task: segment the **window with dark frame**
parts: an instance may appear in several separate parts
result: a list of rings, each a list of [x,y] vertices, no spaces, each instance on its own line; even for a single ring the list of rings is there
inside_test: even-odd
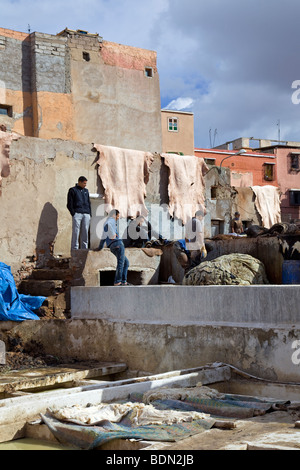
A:
[[[82,55],[83,55],[83,59],[88,62],[90,61],[90,54],[87,52],[83,52]]]
[[[291,161],[290,159],[291,164],[290,169],[294,171],[300,171],[300,154],[292,154],[290,155]]]
[[[295,190],[291,189],[293,190],[289,190],[290,200],[290,205],[293,206],[300,206],[300,188],[299,190]]]

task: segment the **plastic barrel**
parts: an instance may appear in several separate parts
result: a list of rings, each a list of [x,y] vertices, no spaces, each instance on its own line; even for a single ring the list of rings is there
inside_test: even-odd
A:
[[[282,284],[300,284],[300,260],[286,260],[283,262],[282,271]]]

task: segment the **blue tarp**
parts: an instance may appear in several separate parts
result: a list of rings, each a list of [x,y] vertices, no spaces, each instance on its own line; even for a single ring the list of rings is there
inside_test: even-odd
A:
[[[0,261],[0,321],[14,321],[35,320],[39,320],[39,317],[33,312],[41,307],[46,297],[38,296],[33,296],[21,294],[18,293],[13,276],[11,272],[11,268]]]

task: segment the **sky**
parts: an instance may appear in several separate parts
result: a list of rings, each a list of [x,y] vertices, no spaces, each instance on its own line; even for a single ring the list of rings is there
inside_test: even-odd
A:
[[[149,0],[145,2],[137,0],[7,0],[0,0],[0,27],[26,32],[40,32],[56,34],[66,28],[87,30],[91,33],[98,33],[105,40],[122,44],[156,51],[160,84],[162,108],[193,112],[195,125],[195,147],[205,148],[220,145],[243,136],[260,139],[300,141],[300,29],[299,25],[300,9],[300,0],[184,0]]]

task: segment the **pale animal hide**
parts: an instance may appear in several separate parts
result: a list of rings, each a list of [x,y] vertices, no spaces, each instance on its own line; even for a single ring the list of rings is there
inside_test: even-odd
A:
[[[10,173],[10,162],[9,158],[10,152],[10,147],[13,140],[17,140],[19,138],[17,134],[0,130],[0,196],[1,194],[2,177],[8,177]]]
[[[251,188],[256,196],[255,203],[256,208],[262,218],[262,223],[263,227],[270,229],[274,224],[281,222],[280,197],[280,192],[279,188],[269,185],[265,186],[252,186]]]
[[[180,156],[173,154],[162,154],[166,166],[168,166],[170,171],[169,178],[169,184],[168,188],[169,196],[169,212],[171,216],[182,220],[184,226],[188,220],[195,216],[196,211],[200,209],[204,209],[205,195],[205,185],[204,176],[208,171],[208,167],[203,158],[199,158],[194,156]]]
[[[125,149],[94,144],[94,148],[99,152],[98,166],[99,164],[98,172],[102,182],[105,192],[105,200],[107,213],[114,208],[120,211],[120,217],[136,217],[139,213],[146,216],[148,212],[145,206],[144,200],[146,195],[146,185],[149,179],[149,170],[154,158],[153,154],[141,151]]]
[[[57,419],[84,425],[95,425],[99,424],[103,421],[109,421],[114,423],[118,423],[130,412],[132,412],[130,418],[131,424],[134,426],[157,425],[164,424],[170,425],[182,422],[190,422],[193,420],[197,420],[209,418],[209,415],[201,412],[191,411],[163,410],[158,410],[151,405],[147,405],[142,403],[134,403],[128,402],[123,404],[114,403],[112,404],[104,404],[88,407],[83,407],[79,405],[75,405],[71,407],[67,407],[57,410],[49,410],[52,415]]]

